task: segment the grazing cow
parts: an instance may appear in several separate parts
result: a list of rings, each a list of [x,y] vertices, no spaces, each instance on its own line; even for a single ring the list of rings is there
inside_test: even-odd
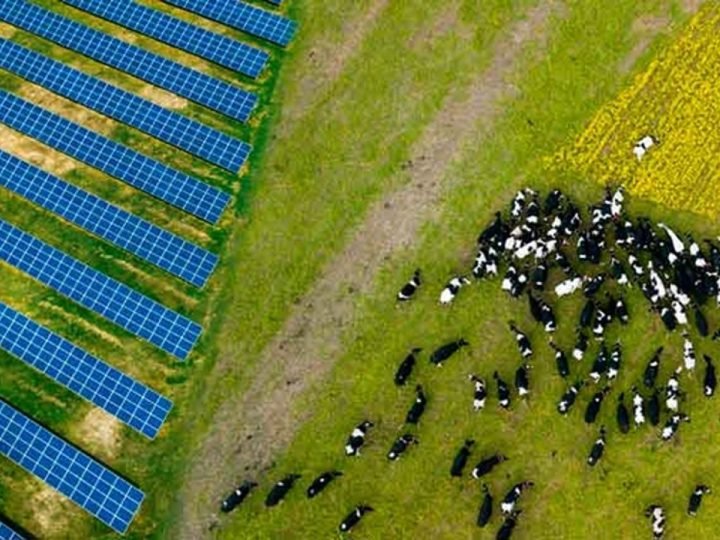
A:
[[[542,322],[542,315],[541,302],[533,295],[531,291],[527,291],[527,294],[530,312],[534,319],[538,322]]]
[[[364,445],[367,432],[374,425],[371,421],[365,420],[354,428],[346,443],[345,448],[346,455],[351,456],[360,456],[360,448]]]
[[[558,297],[561,297],[569,295],[577,291],[582,287],[583,281],[579,276],[573,276],[557,284],[555,288],[555,292]]]
[[[703,496],[707,494],[711,493],[711,489],[707,485],[699,484],[695,488],[689,499],[688,507],[687,511],[688,515],[695,517],[698,511],[701,504]]]
[[[713,397],[717,382],[715,368],[711,358],[707,355],[703,355],[706,366],[704,377],[704,395],[707,397]]]
[[[685,251],[685,245],[677,234],[663,223],[658,223],[657,227],[664,230],[669,238],[670,239],[672,248],[675,254],[679,256]]]
[[[453,461],[450,471],[451,477],[461,477],[464,468],[471,453],[471,449],[475,443],[475,441],[471,439],[467,439],[464,443],[463,447],[458,451]]]
[[[490,519],[492,514],[493,499],[486,484],[483,484],[482,490],[483,494],[483,500],[479,509],[476,523],[480,527],[486,526]]]
[[[365,505],[360,505],[350,512],[342,521],[339,526],[340,532],[348,532],[359,523],[362,518],[365,514],[374,510],[372,507]]]
[[[540,301],[540,321],[544,326],[544,330],[548,333],[554,333],[557,327],[556,319],[551,307],[546,303],[544,301]]]
[[[249,481],[245,481],[230,494],[222,503],[221,508],[221,512],[225,513],[229,513],[242,503],[249,496],[251,492],[258,484],[255,482]]]
[[[473,409],[476,411],[482,410],[485,405],[487,397],[487,390],[485,380],[471,373],[468,377],[474,384]]]
[[[525,358],[532,356],[533,352],[530,342],[526,335],[522,332],[511,322],[509,326],[511,330],[515,333],[515,337],[518,348],[522,357]]]
[[[636,142],[633,149],[633,154],[637,157],[638,161],[642,160],[642,159],[651,147],[652,147],[658,143],[657,139],[651,135],[646,135]]]
[[[518,367],[515,373],[515,378],[514,380],[516,388],[520,397],[526,396],[529,392],[529,374],[528,374],[530,367],[526,362]]]
[[[678,412],[680,394],[679,383],[679,374],[683,368],[678,367],[668,381],[665,391],[665,404],[667,409],[673,412]]]
[[[629,321],[629,314],[626,303],[622,297],[621,297],[616,300],[615,307],[615,312],[619,320],[622,325],[627,325]]]
[[[666,306],[665,306],[660,309],[660,317],[667,330],[672,332],[676,329],[678,322],[673,311]]]
[[[630,286],[630,282],[627,274],[625,268],[620,260],[613,253],[611,257],[610,264],[610,271],[612,276],[619,285]]]
[[[293,486],[296,480],[302,476],[298,474],[291,474],[286,476],[274,485],[266,497],[265,504],[266,507],[273,507],[277,505],[282,501]]]
[[[422,386],[418,384],[415,389],[416,393],[416,397],[406,416],[405,422],[409,424],[417,424],[425,410],[427,402],[427,397],[423,390]]]
[[[543,260],[533,270],[531,275],[531,279],[532,285],[537,289],[543,291],[547,280],[548,274],[548,269],[547,265]]]
[[[645,369],[644,374],[643,380],[646,387],[650,388],[654,387],[657,376],[659,372],[660,360],[660,356],[664,349],[664,347],[659,347],[655,352],[648,363]]]
[[[594,296],[598,291],[601,287],[605,280],[605,275],[606,274],[602,273],[589,279],[585,284],[583,288],[583,292],[586,298],[590,298]]]
[[[503,237],[507,236],[507,228],[502,219],[502,215],[499,211],[495,213],[495,218],[492,224],[487,227],[479,236],[477,240],[477,244],[480,245],[491,243],[495,245],[501,245],[505,242]]]
[[[598,383],[603,374],[607,373],[608,365],[608,358],[607,349],[604,343],[601,346],[595,359],[590,373],[589,375],[593,382]]]
[[[563,395],[557,406],[557,409],[560,414],[565,415],[567,414],[574,403],[577,397],[580,388],[585,384],[581,381],[577,381],[577,382],[570,386],[566,392]]]
[[[488,474],[498,465],[509,459],[505,456],[500,454],[494,454],[493,456],[484,459],[477,463],[471,472],[471,476],[476,479],[479,479],[483,476]]]
[[[600,408],[605,396],[609,393],[610,387],[606,386],[602,391],[596,392],[586,408],[584,419],[586,423],[594,423],[599,412]]]
[[[637,387],[633,386],[632,388],[633,396],[632,400],[633,406],[633,412],[634,422],[637,427],[645,423],[645,410],[644,399],[642,395],[638,391]]]
[[[591,326],[596,307],[595,301],[591,298],[586,301],[586,302],[581,312],[579,321],[580,327],[585,328]]]
[[[343,473],[339,471],[334,470],[332,471],[324,472],[313,481],[307,489],[307,498],[313,498],[319,494],[335,479],[343,475]]]
[[[517,523],[517,519],[521,512],[520,510],[513,512],[506,516],[496,536],[496,540],[510,540],[514,529]]]
[[[451,303],[459,292],[460,288],[471,283],[465,276],[458,276],[453,278],[449,281],[441,292],[439,302],[444,305],[447,305]]]
[[[555,352],[555,357],[556,367],[558,372],[560,376],[564,378],[568,376],[570,372],[568,360],[566,354],[551,340],[549,343]]]
[[[621,365],[622,357],[622,350],[620,342],[618,340],[613,347],[608,364],[608,368],[607,375],[608,381],[613,381],[617,377]]]
[[[410,279],[400,290],[397,294],[397,301],[409,301],[414,295],[422,283],[421,278],[420,270],[416,269],[413,275]]]
[[[630,254],[628,257],[628,261],[633,271],[634,275],[638,278],[644,276],[645,272],[644,268],[640,263],[638,259],[635,255]]]
[[[616,418],[620,432],[626,434],[629,432],[630,426],[629,412],[624,402],[624,393],[621,393],[618,398],[618,403],[616,413]]]
[[[666,521],[664,508],[658,505],[650,505],[645,511],[645,516],[651,519],[652,523],[652,527],[653,537],[655,540],[659,540],[663,538],[665,533],[665,521]]]
[[[390,450],[387,455],[387,458],[392,461],[399,459],[404,452],[408,449],[411,444],[419,444],[419,440],[411,434],[407,433],[398,438],[393,444]]]
[[[420,348],[413,348],[403,361],[399,365],[394,377],[394,381],[397,386],[401,386],[405,385],[412,372],[417,360],[417,354],[423,350]]]
[[[685,326],[689,325],[688,324],[688,319],[685,310],[680,302],[674,299],[671,303],[671,308],[672,306],[674,316],[678,324]]]
[[[592,328],[593,335],[597,341],[603,339],[606,327],[611,321],[611,313],[606,310],[603,306],[597,305],[596,311]],[[612,306],[614,309],[614,304]]]
[[[606,444],[606,431],[604,426],[601,426],[599,436],[594,443],[592,447],[589,455],[587,461],[588,465],[592,467],[596,465],[602,457],[603,455]]]
[[[497,387],[497,393],[500,406],[505,409],[509,408],[511,403],[511,399],[509,387],[506,382],[501,379],[498,372],[494,371],[493,377],[496,381]]]
[[[529,481],[523,481],[523,482],[516,484],[506,495],[501,503],[501,512],[505,515],[510,515],[513,511],[517,502],[522,494],[525,490],[534,486],[534,483]]]
[[[522,215],[523,211],[525,207],[526,196],[525,192],[521,190],[517,192],[514,198],[511,203],[510,215],[514,220],[518,220]]]
[[[696,363],[696,358],[694,346],[690,340],[687,332],[684,332],[683,335],[684,339],[683,354],[683,361],[685,369],[690,370],[694,370]]]
[[[468,346],[469,344],[465,339],[461,338],[461,339],[444,344],[433,352],[430,356],[429,361],[439,367],[441,367],[442,363],[448,359],[464,346]]]
[[[623,209],[624,196],[622,187],[617,188],[612,196],[611,203],[611,214],[614,219],[618,219],[621,216]]]
[[[679,428],[681,422],[690,422],[689,418],[686,414],[682,413],[673,413],[666,423],[661,433],[661,437],[663,441],[668,441],[672,439],[676,434]]]
[[[544,204],[544,213],[548,215],[553,213],[560,208],[561,205],[565,198],[561,191],[557,189],[553,189],[547,194]]]
[[[695,324],[699,334],[703,337],[707,337],[709,335],[709,331],[707,319],[698,305],[694,304],[693,306],[694,312],[694,318]]]
[[[653,392],[648,400],[647,407],[647,414],[650,424],[654,426],[658,425],[660,421],[660,401],[658,389],[654,389]]]
[[[583,331],[579,331],[577,335],[577,339],[573,350],[572,355],[575,359],[579,361],[583,358],[584,354],[587,349],[588,345],[588,340],[587,336]]]

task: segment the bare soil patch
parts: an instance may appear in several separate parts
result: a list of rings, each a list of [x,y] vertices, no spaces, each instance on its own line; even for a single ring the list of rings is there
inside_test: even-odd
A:
[[[110,460],[117,455],[121,443],[120,422],[115,418],[101,409],[96,407],[92,407],[79,423],[74,428],[74,432],[78,440],[82,441],[85,448],[89,450],[92,454],[97,456],[104,460]]]

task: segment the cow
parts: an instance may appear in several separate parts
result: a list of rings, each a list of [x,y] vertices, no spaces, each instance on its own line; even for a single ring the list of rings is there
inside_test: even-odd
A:
[[[520,397],[528,395],[529,391],[529,376],[528,374],[530,367],[527,363],[524,363],[519,366],[516,371],[514,380],[516,388]]]
[[[676,412],[678,411],[680,394],[679,383],[679,374],[683,368],[678,367],[668,380],[665,390],[665,403],[666,407],[669,411]]]
[[[511,400],[509,387],[506,382],[501,379],[498,372],[494,371],[493,378],[496,380],[498,400],[499,404],[502,408],[506,409],[510,408]]]
[[[603,456],[606,443],[606,431],[604,426],[601,426],[599,436],[594,443],[592,447],[589,455],[587,461],[588,465],[592,467],[596,465]]]
[[[348,532],[359,523],[362,518],[365,514],[375,510],[371,507],[366,505],[360,505],[351,511],[342,521],[339,526],[340,532]]]
[[[345,453],[349,456],[360,456],[360,449],[364,444],[366,435],[369,429],[375,425],[371,421],[366,420],[356,426],[347,440],[345,447]]]
[[[645,408],[644,399],[642,395],[638,391],[637,387],[633,386],[632,388],[633,396],[632,400],[633,408],[633,414],[634,422],[637,427],[645,423]]]
[[[552,309],[548,304],[543,301],[540,301],[540,322],[543,324],[545,332],[550,333],[555,332],[557,328],[557,324],[555,316]]]
[[[661,433],[661,439],[664,441],[668,441],[672,439],[676,434],[679,428],[681,422],[690,422],[689,418],[686,414],[682,413],[673,413],[667,421]]]
[[[506,516],[496,536],[496,540],[510,540],[514,529],[517,523],[517,519],[521,512],[520,510],[513,512]]]
[[[608,381],[612,381],[618,376],[619,370],[621,366],[622,356],[622,350],[621,345],[618,340],[613,347],[612,351],[609,358],[607,375]]]
[[[421,276],[420,269],[416,269],[413,275],[410,279],[400,290],[397,294],[397,301],[409,301],[415,294],[417,290],[421,285]]]
[[[409,433],[406,433],[398,438],[392,445],[390,450],[387,455],[387,457],[390,461],[394,461],[400,458],[403,453],[408,449],[411,444],[419,444],[419,443],[416,437]]]
[[[441,292],[439,300],[440,304],[447,305],[452,303],[459,291],[464,285],[470,285],[470,280],[463,276],[458,276],[453,278],[449,281]]]
[[[654,146],[658,143],[657,139],[652,135],[645,135],[640,139],[636,142],[633,148],[633,153],[640,162],[650,148]]]
[[[405,385],[412,372],[417,360],[417,355],[423,350],[420,348],[413,348],[405,358],[399,365],[395,374],[394,379],[395,385],[400,386]]]
[[[588,347],[588,339],[586,334],[582,331],[578,331],[577,336],[576,342],[574,346],[572,354],[573,358],[579,361],[583,358],[584,354]]]
[[[630,426],[629,412],[624,402],[624,393],[621,393],[618,398],[618,401],[616,413],[616,418],[619,429],[621,433],[626,434],[629,432]]]
[[[717,382],[715,368],[713,363],[711,357],[707,355],[703,355],[704,360],[706,365],[703,384],[704,388],[704,395],[707,397],[712,397],[714,394]]]
[[[265,507],[273,507],[282,502],[282,501],[293,486],[297,479],[301,478],[301,475],[297,474],[290,474],[283,478],[274,485],[268,494],[265,500]]]
[[[416,393],[416,397],[406,416],[405,422],[409,424],[417,424],[425,410],[427,403],[427,397],[423,389],[422,385],[418,384],[415,389]]]
[[[541,302],[533,295],[531,291],[527,291],[528,302],[531,315],[538,322],[542,322],[542,315]]]
[[[655,540],[659,540],[663,538],[665,533],[665,521],[666,521],[664,508],[654,504],[645,509],[645,516],[651,519],[652,523],[652,527],[653,537]]]
[[[707,337],[709,335],[709,331],[707,319],[698,305],[694,303],[693,307],[694,311],[694,318],[695,324],[699,334],[703,337]]]
[[[594,423],[600,410],[601,405],[605,397],[610,390],[610,387],[606,386],[603,390],[596,392],[586,408],[584,419],[587,424]]]
[[[471,439],[467,439],[464,444],[457,453],[453,461],[450,471],[451,477],[461,477],[464,468],[470,455],[472,447],[475,443],[475,441]]]
[[[548,274],[548,269],[547,264],[542,260],[533,270],[530,278],[533,286],[540,291],[544,290],[545,284],[547,280]]]
[[[664,230],[669,238],[671,242],[672,249],[675,254],[679,256],[685,252],[685,245],[677,234],[663,223],[658,223],[657,227]]]
[[[311,483],[306,492],[308,498],[314,498],[319,494],[335,479],[343,475],[343,473],[339,471],[334,470],[332,471],[325,472],[320,475]]]
[[[483,476],[488,474],[498,465],[502,463],[508,459],[507,457],[501,454],[495,454],[478,462],[471,472],[471,476],[476,479],[479,479]]]
[[[650,424],[654,426],[658,425],[660,421],[660,401],[658,389],[654,389],[647,403],[647,414]]]
[[[598,383],[602,376],[602,375],[606,373],[608,368],[608,356],[607,349],[604,342],[600,347],[593,364],[591,371],[589,375],[593,382]]]
[[[557,370],[560,376],[564,378],[568,376],[570,372],[568,360],[566,354],[551,340],[549,343],[555,352],[555,361]]]
[[[673,310],[666,306],[659,309],[660,317],[663,323],[667,330],[671,332],[675,330],[677,327],[678,322],[674,314]]]
[[[486,484],[483,484],[482,490],[483,494],[483,500],[479,509],[477,518],[476,522],[479,527],[483,527],[487,525],[492,515],[493,498]]]
[[[533,352],[530,342],[526,335],[522,332],[512,323],[509,323],[510,329],[514,332],[515,336],[516,343],[522,357],[525,358],[532,356]]]
[[[711,493],[711,489],[707,485],[699,484],[695,488],[689,499],[687,511],[688,515],[695,517],[698,511],[701,504],[703,496],[707,494]]]
[[[629,314],[626,303],[622,297],[621,297],[616,300],[615,307],[615,312],[619,320],[622,325],[627,325],[629,321]]]
[[[581,312],[579,323],[580,327],[585,328],[590,327],[593,321],[593,317],[595,312],[596,306],[594,299],[588,298]]]
[[[558,412],[562,415],[566,415],[570,409],[573,405],[577,397],[578,393],[580,389],[584,384],[582,381],[578,381],[571,385],[568,389],[563,395],[557,406]]]
[[[646,366],[644,373],[643,382],[647,388],[653,388],[659,372],[660,362],[660,357],[665,347],[658,347]]]
[[[626,286],[630,286],[630,282],[627,274],[625,268],[620,260],[615,256],[614,252],[611,251],[612,255],[610,261],[610,272],[615,281],[620,285]]]
[[[583,293],[586,298],[590,298],[594,296],[599,290],[607,277],[602,273],[589,279],[585,284],[583,288]]]
[[[582,287],[583,281],[580,277],[575,275],[567,278],[556,285],[555,289],[555,294],[559,297],[567,296],[574,293]]]
[[[511,515],[517,502],[524,491],[534,486],[534,483],[530,481],[524,481],[515,485],[511,489],[506,495],[501,503],[501,511],[503,515]]]
[[[433,352],[430,356],[429,362],[441,368],[443,362],[449,359],[454,354],[463,347],[470,345],[465,339],[461,338],[461,339],[444,344]]]
[[[696,364],[696,358],[694,346],[690,340],[687,332],[684,332],[683,335],[684,339],[683,352],[683,361],[685,369],[689,370],[689,371],[694,369]]]
[[[613,219],[618,219],[621,217],[623,210],[624,195],[622,187],[618,187],[612,195],[610,212]]]
[[[487,390],[485,380],[471,373],[468,377],[474,384],[473,409],[476,411],[482,410],[485,406],[486,401],[487,397]]]
[[[253,489],[257,487],[258,483],[250,481],[245,481],[230,494],[222,503],[221,508],[221,512],[225,513],[229,513],[242,503],[243,503],[250,494]]]

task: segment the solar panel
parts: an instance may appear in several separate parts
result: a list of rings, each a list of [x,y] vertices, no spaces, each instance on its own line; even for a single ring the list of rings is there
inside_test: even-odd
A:
[[[240,169],[250,152],[250,145],[189,118],[168,110],[140,97],[4,39],[0,38],[0,67],[78,103],[133,127],[234,173]]]
[[[172,407],[172,402],[158,393],[95,357],[4,304],[0,303],[0,347],[65,387],[116,417],[134,429],[151,439],[157,435]]]
[[[185,359],[199,337],[201,326],[104,274],[95,270],[74,258],[5,222],[0,219],[0,258],[36,279],[42,283],[113,322],[130,332],[145,339],[169,353],[181,359]]]
[[[233,70],[256,77],[261,73],[267,62],[269,55],[265,52],[225,36],[199,27],[167,14],[139,4],[131,0],[114,0],[110,2],[103,0],[63,0],[65,3],[145,35]]]
[[[274,13],[263,10],[237,0],[163,0],[168,3],[245,32],[264,39],[282,46],[286,46],[292,38],[297,26],[295,22]]]
[[[211,223],[216,223],[230,200],[229,194],[166,166],[130,148],[113,141],[5,91],[0,90],[0,122],[80,161],[85,163]]]
[[[0,540],[24,540],[22,536],[7,525],[0,521]]]
[[[24,0],[3,0],[0,20],[28,31],[122,71],[241,121],[249,115],[257,102],[257,96],[240,88],[120,40],[109,35],[80,24]]]
[[[202,288],[217,264],[217,256],[94,195],[62,180],[5,152],[0,149],[0,185],[81,227],[192,284]]]
[[[117,532],[122,534],[128,529],[144,498],[144,494],[130,483],[98,462],[88,455],[65,441],[6,403],[0,400],[0,453],[18,465],[42,480]]]

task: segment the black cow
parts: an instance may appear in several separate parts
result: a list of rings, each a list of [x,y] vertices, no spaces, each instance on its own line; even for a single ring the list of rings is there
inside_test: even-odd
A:
[[[578,392],[584,383],[582,381],[578,381],[570,386],[566,392],[562,396],[560,401],[557,406],[557,409],[560,414],[565,415],[567,414],[574,403],[577,397]]]
[[[676,328],[678,323],[675,317],[673,310],[665,306],[660,309],[660,317],[667,330],[673,332]]]
[[[504,515],[511,515],[517,502],[524,490],[533,487],[534,483],[529,481],[523,481],[523,482],[516,484],[506,495],[501,503],[501,510]]]
[[[510,392],[509,387],[506,382],[501,379],[498,372],[494,371],[493,377],[496,381],[497,387],[497,393],[500,406],[506,409],[510,407],[511,401]]]
[[[364,444],[367,432],[374,424],[371,422],[366,420],[356,426],[347,440],[345,447],[345,451],[347,456],[359,456],[360,454],[359,450]]]
[[[654,389],[647,403],[647,413],[650,424],[654,426],[658,426],[660,419],[660,402],[658,390]]]
[[[698,305],[694,303],[694,314],[695,324],[697,328],[699,334],[703,337],[707,337],[709,334],[708,322],[702,311]]]
[[[306,493],[308,498],[313,498],[323,491],[334,479],[339,477],[343,475],[342,472],[333,470],[331,471],[325,472],[318,476],[310,485],[307,489]]]
[[[583,292],[586,298],[591,298],[598,292],[605,280],[605,275],[606,274],[602,273],[588,280],[583,287]]]
[[[620,432],[624,434],[628,434],[630,427],[630,423],[629,412],[624,402],[624,393],[621,393],[618,398],[618,403],[616,413],[616,418]]]
[[[511,513],[510,515],[506,516],[496,536],[496,540],[509,540],[517,523],[517,519],[521,512],[520,510]]]
[[[587,460],[588,465],[592,467],[596,465],[603,456],[606,443],[606,431],[603,425],[600,430],[598,439],[594,442]]]
[[[484,459],[477,463],[471,472],[471,476],[476,479],[479,479],[483,476],[490,473],[496,466],[502,463],[508,459],[508,458],[501,454],[494,454],[494,455]]]
[[[585,413],[584,419],[586,423],[594,423],[600,410],[601,405],[605,397],[611,388],[606,386],[603,390],[596,393],[588,404]]]
[[[665,528],[665,521],[666,521],[664,508],[658,505],[650,505],[645,511],[645,516],[652,520],[652,524],[653,538],[657,540],[664,538]]]
[[[710,489],[707,485],[701,484],[696,486],[694,490],[689,499],[688,507],[687,511],[688,515],[692,516],[696,515],[698,511],[702,501],[702,497],[706,494],[712,493]]]
[[[514,323],[510,323],[510,329],[515,333],[515,337],[518,348],[522,357],[527,358],[531,356],[533,352],[530,342],[526,335],[517,328]]]
[[[444,344],[433,352],[430,356],[429,361],[439,367],[441,366],[443,362],[450,358],[454,354],[463,347],[470,345],[465,339],[461,338],[461,339]]]
[[[273,507],[277,505],[282,501],[293,486],[296,480],[302,476],[298,474],[291,474],[286,476],[274,485],[266,497],[265,504],[266,507]]]
[[[340,524],[339,527],[340,532],[348,532],[359,523],[362,518],[365,514],[375,510],[371,507],[366,505],[360,505],[351,511],[343,520]]]
[[[646,387],[649,388],[653,388],[659,372],[660,362],[660,356],[663,351],[664,347],[659,347],[655,352],[645,368],[643,380]]]
[[[704,377],[704,395],[707,397],[712,397],[714,394],[717,382],[715,368],[711,358],[707,355],[703,355],[706,365]]]
[[[399,365],[394,377],[394,381],[397,386],[401,386],[405,384],[410,376],[416,363],[418,353],[423,350],[420,348],[413,348],[403,361]]]
[[[422,387],[419,383],[416,387],[416,397],[406,416],[405,422],[411,424],[417,424],[425,410],[427,402],[427,398]]]
[[[245,481],[237,488],[222,502],[221,509],[222,513],[229,513],[242,503],[249,496],[251,492],[258,484],[251,481]]]
[[[493,498],[489,491],[487,485],[483,484],[482,490],[484,495],[478,514],[476,523],[479,527],[483,527],[487,525],[492,515]]]
[[[604,343],[601,346],[595,359],[590,373],[589,375],[593,382],[598,383],[603,374],[607,373],[608,367],[608,352],[606,347]]]
[[[588,347],[588,337],[583,331],[579,331],[577,335],[577,339],[572,353],[573,358],[579,361],[581,361]]]
[[[533,318],[538,322],[542,322],[542,317],[541,302],[533,295],[531,291],[528,291],[527,294],[530,312]]]
[[[461,477],[464,468],[471,453],[471,449],[475,443],[475,441],[471,439],[467,439],[461,449],[457,453],[453,461],[450,471],[451,477]]]
[[[413,275],[409,281],[405,284],[397,294],[397,301],[407,301],[411,299],[414,295],[421,284],[420,270],[416,269]]]
[[[547,265],[543,260],[533,269],[531,276],[531,280],[532,284],[536,289],[540,290],[544,290],[545,284],[547,280],[548,276],[548,269]]]
[[[404,452],[408,449],[411,444],[420,444],[416,437],[409,433],[406,433],[398,438],[393,444],[390,450],[387,455],[387,458],[392,461],[399,459]]]
[[[514,380],[516,388],[520,397],[526,396],[529,392],[529,372],[530,366],[527,364],[521,364],[517,369],[515,373],[515,378]]]
[[[587,300],[581,312],[580,319],[580,327],[585,328],[590,327],[593,321],[593,317],[595,312],[596,306],[595,302],[592,298]]]
[[[554,349],[555,353],[555,361],[557,370],[560,376],[564,378],[568,376],[570,372],[568,360],[566,354],[552,341],[550,341],[550,346]]]
[[[468,377],[474,384],[473,407],[476,412],[484,408],[487,396],[487,390],[485,380],[471,373]]]
[[[552,333],[556,331],[557,327],[556,319],[553,311],[549,304],[541,300],[540,303],[540,316],[541,321],[544,326],[544,330],[548,333]]]

